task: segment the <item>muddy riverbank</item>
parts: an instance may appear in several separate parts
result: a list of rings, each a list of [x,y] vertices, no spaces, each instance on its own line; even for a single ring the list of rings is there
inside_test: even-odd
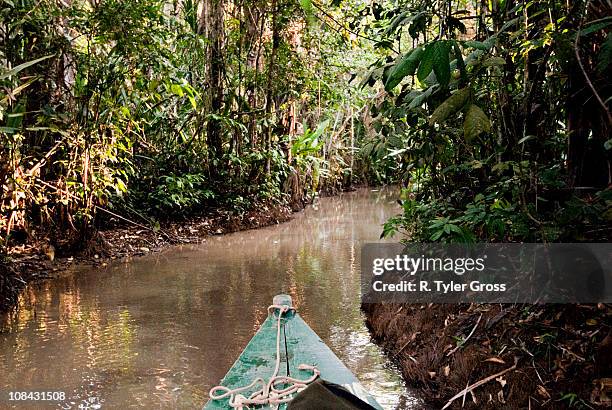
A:
[[[209,237],[243,230],[254,229],[281,223],[290,220],[294,213],[304,209],[276,203],[266,204],[262,203],[241,214],[224,209],[218,209],[210,211],[201,216],[179,221],[164,222],[158,230],[146,226],[126,223],[116,218],[109,221],[110,227],[94,232],[84,245],[75,249],[69,237],[49,242],[49,235],[41,238],[30,238],[22,243],[11,246],[6,257],[0,260],[0,312],[6,311],[15,305],[19,293],[29,282],[57,277],[67,270],[80,266],[103,267],[116,260],[127,260],[153,252],[158,252],[172,245],[183,244],[195,244],[205,242]]]
[[[612,309],[607,305],[505,305],[447,304],[441,305],[369,304],[362,306],[373,338],[399,367],[407,384],[417,389],[426,402],[437,408],[467,409],[602,408],[611,406],[612,390],[612,333],[610,328]]]

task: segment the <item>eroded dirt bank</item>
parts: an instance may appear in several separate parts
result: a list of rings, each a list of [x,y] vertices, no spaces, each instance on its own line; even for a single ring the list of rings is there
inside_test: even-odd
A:
[[[420,389],[426,401],[437,408],[497,409],[574,408],[609,408],[612,404],[612,332],[610,327],[612,311],[610,305],[479,305],[473,304],[417,305],[389,304],[363,304],[368,326],[374,339],[399,366],[408,385]]]
[[[68,234],[56,235],[60,238],[49,242],[49,234],[39,240],[31,238],[22,244],[17,244],[11,247],[7,256],[0,260],[0,312],[8,310],[15,305],[19,293],[26,284],[32,281],[52,278],[74,265],[106,265],[110,260],[127,259],[158,251],[172,244],[204,242],[209,236],[262,227],[284,222],[291,219],[293,212],[301,210],[303,206],[291,208],[287,205],[271,204],[259,204],[241,215],[221,208],[201,216],[182,221],[167,222],[158,229],[122,223],[118,219],[112,228],[103,229],[93,233],[86,243],[75,247],[75,241]]]

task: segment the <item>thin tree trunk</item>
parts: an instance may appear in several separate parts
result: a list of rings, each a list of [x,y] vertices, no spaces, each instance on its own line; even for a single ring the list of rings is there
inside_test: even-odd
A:
[[[257,7],[253,6],[245,6],[245,12],[247,37],[245,42],[247,51],[247,71],[248,79],[245,92],[248,103],[249,114],[248,129],[249,140],[252,147],[256,147],[257,143],[257,134],[256,115],[254,112],[257,108],[257,97],[255,89],[257,74],[259,67],[259,62],[265,18],[265,14],[259,11]],[[248,75],[254,72],[254,75]]]
[[[266,105],[265,110],[266,116],[269,120],[267,128],[265,148],[268,154],[266,164],[266,174],[269,175],[271,168],[270,152],[272,147],[272,134],[273,130],[272,119],[272,113],[274,105],[273,99],[274,95],[273,85],[275,65],[277,51],[280,44],[280,35],[277,16],[278,15],[277,4],[277,0],[272,0],[272,48],[270,57],[268,63],[268,69],[266,93]]]

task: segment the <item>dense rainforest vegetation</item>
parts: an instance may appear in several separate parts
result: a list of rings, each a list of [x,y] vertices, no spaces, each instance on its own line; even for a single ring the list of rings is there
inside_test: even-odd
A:
[[[323,29],[308,30],[310,17],[297,2],[149,1],[32,1],[2,2],[2,143],[0,179],[3,189],[0,228],[3,246],[18,238],[37,236],[71,236],[73,244],[80,244],[111,213],[155,227],[161,219],[195,214],[210,206],[225,206],[240,212],[259,202],[295,200],[314,195],[322,188],[333,190],[351,183],[356,161],[354,123],[364,93],[347,88],[347,74],[363,61],[350,55],[359,51],[340,51],[338,40]]]
[[[309,1],[96,1],[2,1],[1,195],[1,247],[19,238],[71,232],[72,242],[79,244],[109,211],[154,227],[165,218],[191,214],[222,204],[240,212],[258,202],[302,200],[322,189],[338,189],[359,181],[375,183],[401,181],[406,187],[403,216],[388,222],[385,235],[406,228],[415,239],[457,241],[606,239],[610,214],[610,102],[611,16],[608,2],[412,1],[362,3],[336,0],[328,4]]]
[[[397,156],[404,172],[400,179],[409,185],[409,194],[403,203],[404,215],[387,223],[386,233],[390,234],[399,228],[406,228],[413,239],[432,241],[516,240],[541,241],[610,240],[610,185],[612,181],[610,115],[611,80],[610,53],[612,48],[610,4],[605,2],[523,2],[499,1],[468,5],[457,2],[439,2],[405,5],[378,12],[378,18],[368,26],[382,35],[381,46],[397,49],[398,53],[379,61],[367,80],[371,83],[380,79],[387,93],[375,107],[381,139],[373,150],[375,156]]]

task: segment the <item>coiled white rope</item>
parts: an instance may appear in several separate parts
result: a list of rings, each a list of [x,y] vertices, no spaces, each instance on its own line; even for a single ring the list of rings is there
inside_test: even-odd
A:
[[[284,305],[270,305],[268,308],[268,314],[272,313],[275,308],[279,311],[277,322],[276,351],[276,362],[274,372],[267,381],[260,377],[256,378],[248,385],[232,389],[226,387],[221,385],[213,387],[208,394],[212,400],[218,400],[230,397],[229,404],[234,409],[242,410],[250,405],[277,405],[291,401],[294,394],[304,389],[320,375],[320,371],[315,366],[304,364],[298,366],[298,370],[310,370],[313,374],[310,378],[303,380],[290,377],[277,375],[280,367],[280,347],[281,325],[282,316],[290,310],[295,310],[295,308]],[[259,385],[261,387],[250,395],[248,398],[240,393]],[[289,386],[282,388],[276,388],[280,384]]]

